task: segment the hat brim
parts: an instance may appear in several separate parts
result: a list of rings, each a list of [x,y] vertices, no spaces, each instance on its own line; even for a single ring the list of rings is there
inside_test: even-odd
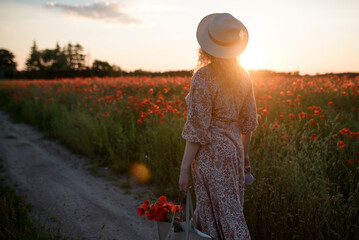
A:
[[[238,41],[234,43],[229,46],[220,45],[214,42],[210,37],[208,33],[209,26],[210,22],[220,13],[215,13],[209,15],[202,19],[198,26],[197,31],[197,40],[202,49],[209,54],[217,58],[230,59],[234,58],[240,55],[245,49],[248,43],[248,32],[245,26],[239,21],[241,26],[241,30],[240,31],[242,35]]]

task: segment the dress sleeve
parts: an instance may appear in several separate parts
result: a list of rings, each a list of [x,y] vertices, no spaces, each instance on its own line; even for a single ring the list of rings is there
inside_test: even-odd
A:
[[[251,80],[249,77],[249,82],[250,82],[248,90],[245,96],[243,106],[240,113],[239,120],[239,126],[241,134],[245,135],[255,130],[258,125],[257,114],[256,102],[255,101],[253,89],[253,85]]]
[[[209,88],[208,80],[205,75],[198,72],[196,72],[192,79],[190,91],[187,97],[188,110],[187,111],[187,119],[182,133],[182,137],[189,142],[196,143],[203,145],[208,144],[211,140],[211,134],[209,128],[211,122],[212,114],[212,101],[211,92]]]

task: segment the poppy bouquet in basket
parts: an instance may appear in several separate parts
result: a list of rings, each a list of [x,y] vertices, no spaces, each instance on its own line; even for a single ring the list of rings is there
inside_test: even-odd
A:
[[[141,216],[146,216],[148,220],[152,221],[153,220],[161,222],[171,222],[171,217],[175,212],[179,212],[183,209],[180,205],[176,205],[172,202],[168,201],[166,196],[161,196],[156,203],[150,205],[150,204],[149,200],[144,200],[142,205],[138,207],[137,208],[137,213]],[[180,217],[176,217],[175,219],[176,221],[180,221]]]

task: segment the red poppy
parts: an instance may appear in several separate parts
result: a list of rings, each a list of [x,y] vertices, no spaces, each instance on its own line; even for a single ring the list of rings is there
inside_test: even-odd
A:
[[[350,132],[348,129],[344,128],[343,127],[340,131],[341,134],[346,135]]]
[[[306,115],[306,113],[302,112],[297,115],[301,118],[304,118]]]
[[[312,134],[310,138],[311,141],[314,141],[316,139],[317,135],[316,134]]]
[[[349,132],[349,137],[354,138],[356,137],[356,133],[354,132]]]
[[[305,115],[308,117],[306,118],[313,118],[313,116],[314,115],[310,114]]]
[[[167,201],[167,197],[165,196],[160,196],[158,199],[158,201],[163,202]]]
[[[142,204],[144,205],[142,205],[139,207],[137,207],[137,211],[138,215],[143,216],[145,215],[146,211],[148,211],[148,205]]]
[[[343,141],[339,141],[338,144],[338,148],[340,149],[345,147],[345,142]]]
[[[263,116],[268,114],[268,110],[267,109],[263,109],[262,113],[261,114],[262,116],[263,114]]]
[[[355,163],[359,163],[359,160],[347,160],[346,159],[347,163],[351,164]]]
[[[141,216],[142,216],[146,215],[147,219],[151,221],[153,220],[158,221],[167,221],[169,220],[170,212],[178,212],[182,209],[180,205],[176,205],[175,206],[173,202],[168,202],[166,196],[160,196],[155,204],[151,204],[149,207],[149,202],[148,200],[144,200],[142,205],[139,207],[137,207],[137,213]]]
[[[295,115],[291,113],[290,112],[289,117],[291,120],[291,121],[295,121]]]

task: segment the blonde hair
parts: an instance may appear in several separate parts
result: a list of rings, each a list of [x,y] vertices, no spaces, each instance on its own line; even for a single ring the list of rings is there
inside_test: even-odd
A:
[[[202,48],[198,48],[198,57],[197,68],[194,70],[197,70],[202,67],[207,66],[210,68],[212,74],[215,78],[218,83],[223,86],[226,91],[232,95],[238,94],[242,84],[241,80],[245,70],[241,67],[237,58],[229,59],[225,59],[217,58],[208,54]]]

